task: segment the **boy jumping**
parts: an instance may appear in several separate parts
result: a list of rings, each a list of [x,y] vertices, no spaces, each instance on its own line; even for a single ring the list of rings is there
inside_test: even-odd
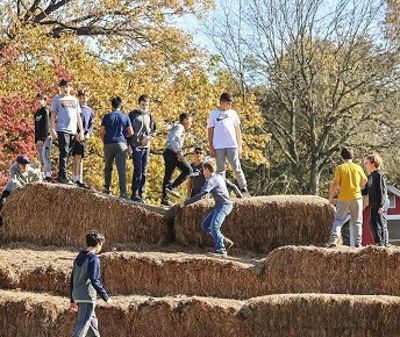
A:
[[[97,293],[108,305],[111,301],[100,280],[100,260],[96,254],[100,253],[103,244],[105,240],[104,236],[95,231],[86,235],[87,250],[80,252],[74,262],[73,269],[70,281],[70,301],[71,299],[70,310],[79,312],[73,332],[73,337],[77,337],[94,336],[99,337],[98,320],[95,311]]]
[[[191,198],[180,204],[180,208],[183,208],[206,197],[208,193],[211,193],[215,202],[215,206],[212,212],[202,221],[201,226],[203,230],[212,236],[214,243],[214,253],[218,255],[226,256],[229,249],[233,246],[233,242],[229,239],[223,236],[220,229],[225,219],[231,212],[234,204],[231,202],[225,180],[223,174],[216,173],[216,166],[214,160],[209,160],[203,163],[203,173],[206,181],[200,192]]]

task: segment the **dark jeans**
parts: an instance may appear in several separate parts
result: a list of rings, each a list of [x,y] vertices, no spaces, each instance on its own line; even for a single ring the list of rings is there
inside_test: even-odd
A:
[[[128,148],[126,143],[111,143],[104,145],[104,151],[105,169],[104,173],[105,183],[104,188],[109,191],[111,185],[113,166],[115,160],[117,168],[119,179],[120,197],[126,197],[126,162],[127,152]]]
[[[374,239],[374,244],[382,246],[386,246],[388,242],[388,232],[387,225],[386,214],[385,210],[382,214],[379,214],[378,211],[379,207],[371,207],[370,228],[372,234]]]
[[[75,143],[75,135],[73,135],[66,133],[61,132],[57,132],[58,136],[59,159],[58,177],[62,178],[67,179],[67,166],[68,160],[70,156]]]
[[[6,201],[6,199],[11,193],[10,191],[6,190],[4,190],[1,195],[0,200],[0,212],[2,208]]]
[[[146,148],[132,147],[133,154],[132,152],[134,170],[134,174],[132,178],[132,196],[136,196],[142,198],[145,188],[144,188],[146,180],[148,163],[149,163],[150,148]]]
[[[167,187],[172,188],[176,188],[180,186],[187,178],[192,172],[191,166],[185,161],[179,161],[176,153],[168,149],[166,149],[163,154],[164,159],[165,163],[165,174],[163,182],[163,189],[162,193],[163,195],[163,199],[167,199],[168,197],[166,190]],[[182,172],[180,174],[172,184],[171,182],[172,176],[176,167]]]

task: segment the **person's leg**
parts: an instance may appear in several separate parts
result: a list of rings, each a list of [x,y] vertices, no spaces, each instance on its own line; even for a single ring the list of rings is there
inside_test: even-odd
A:
[[[185,160],[186,161],[181,161],[177,160],[176,162],[176,166],[181,172],[180,174],[171,185],[171,188],[178,188],[189,176],[192,172],[192,169],[189,163]]]
[[[232,148],[228,148],[230,149],[226,149],[226,153],[228,161],[230,164],[235,174],[239,186],[241,190],[247,189],[247,184],[246,179],[241,166],[239,154],[238,149]]]
[[[94,313],[94,304],[92,303],[79,303],[76,323],[75,324],[73,332],[72,337],[86,337],[89,330],[91,326]]]
[[[113,166],[115,156],[114,145],[116,144],[105,144],[104,147],[104,160],[105,164],[104,173],[104,179],[105,183],[104,186],[104,190],[108,193],[111,185],[112,176]]]
[[[44,177],[47,178],[51,178],[51,151],[52,141],[51,137],[47,137],[47,138],[44,143],[42,149],[42,159],[43,163]]]
[[[142,153],[141,149],[137,147],[133,147],[132,150],[132,154],[133,164],[134,170],[132,178],[132,198],[138,198],[139,196],[139,190],[142,178]]]
[[[43,157],[43,153],[44,143],[43,143],[40,141],[39,140],[36,144],[37,155],[41,164],[42,168],[43,173],[44,171],[44,166]]]
[[[211,235],[210,227],[213,216],[214,216],[215,210],[214,210],[206,216],[202,221],[201,223],[201,227],[207,234]]]
[[[87,337],[100,337],[98,319],[94,309],[92,317],[90,324],[90,327],[88,332]]]
[[[224,251],[225,249],[224,241],[224,237],[221,232],[221,227],[227,215],[229,215],[232,210],[232,204],[224,204],[226,205],[218,206],[216,207],[210,224],[210,232],[213,238],[215,247],[215,251],[220,253]]]
[[[74,182],[79,181],[81,181],[80,173],[81,169],[81,162],[82,158],[80,154],[74,154],[73,159],[73,180]]]
[[[70,135],[62,132],[58,132],[58,141],[59,157],[58,174],[58,178],[65,179],[67,178],[67,165],[69,153],[70,145]]]
[[[226,155],[226,149],[216,149],[215,152],[215,156],[217,172],[222,173],[224,173],[226,170],[226,165],[225,161]]]
[[[351,226],[353,226],[354,240],[351,241],[354,242],[355,247],[359,247],[361,245],[362,241],[362,233],[363,211],[363,200],[361,199],[356,199],[358,200],[353,200],[349,202],[350,207],[351,221]]]
[[[126,161],[128,148],[126,143],[119,143],[117,144],[119,148],[117,151],[116,156],[116,164],[118,172],[119,180],[120,197],[126,198],[127,196],[126,181]]]
[[[332,241],[331,243],[337,244],[337,240],[338,241],[341,234],[341,229],[344,223],[345,222],[349,212],[349,202],[341,201],[337,201],[334,221],[332,227]]]
[[[166,191],[166,188],[170,186],[173,173],[175,169],[177,160],[176,158],[176,154],[172,153],[171,151],[165,150],[163,154],[165,165],[165,172],[163,182],[162,196],[163,200],[168,200],[168,195]]]
[[[11,194],[11,192],[7,190],[3,190],[3,191],[0,197],[0,210],[1,210],[6,201],[7,197]]]
[[[369,225],[370,223],[370,229],[372,236],[374,240],[374,244],[378,245],[382,242],[382,238],[380,235],[380,229],[379,218],[378,209],[374,208],[371,208],[370,213],[370,220]]]
[[[139,187],[139,194],[140,198],[143,198],[144,197],[145,189],[145,185],[147,178],[147,174],[149,161],[150,155],[150,148],[146,148],[142,149],[142,176],[141,183]]]

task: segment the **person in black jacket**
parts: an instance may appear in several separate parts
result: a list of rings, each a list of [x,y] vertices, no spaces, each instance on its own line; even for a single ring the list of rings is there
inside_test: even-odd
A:
[[[50,135],[49,128],[50,113],[47,101],[48,97],[40,93],[36,97],[36,98],[40,107],[35,113],[34,117],[35,121],[35,142],[37,151],[44,173],[44,177],[46,181],[51,181],[51,161],[50,154],[52,143],[52,139]]]
[[[365,156],[364,165],[369,175],[367,184],[363,192],[364,195],[368,195],[368,203],[370,207],[370,228],[376,245],[383,246],[387,246],[388,242],[388,233],[386,215],[388,200],[386,183],[384,174],[381,169],[382,165],[382,159],[378,154]]]

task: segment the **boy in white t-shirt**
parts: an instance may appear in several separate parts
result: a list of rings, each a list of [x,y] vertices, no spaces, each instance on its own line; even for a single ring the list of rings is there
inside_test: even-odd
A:
[[[219,108],[211,112],[209,116],[207,125],[208,131],[208,141],[211,155],[216,158],[217,172],[226,172],[226,165],[225,160],[227,159],[235,173],[241,191],[244,195],[248,195],[247,184],[243,171],[241,167],[240,158],[243,150],[242,145],[242,139],[239,116],[235,110],[231,109],[231,105],[233,101],[233,96],[229,93],[223,93],[220,97],[220,104]]]

